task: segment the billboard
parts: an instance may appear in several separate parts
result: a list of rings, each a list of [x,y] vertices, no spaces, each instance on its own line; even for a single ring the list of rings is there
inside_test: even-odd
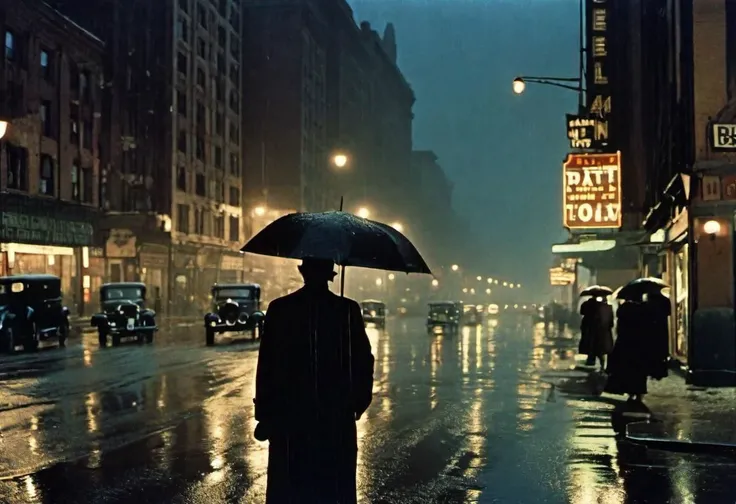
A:
[[[563,165],[563,226],[571,230],[592,229],[618,229],[622,226],[621,205],[621,156],[620,151],[614,154],[584,153],[569,154]]]
[[[564,286],[571,285],[575,280],[575,273],[567,270],[563,267],[554,267],[549,269],[550,277],[550,286]]]

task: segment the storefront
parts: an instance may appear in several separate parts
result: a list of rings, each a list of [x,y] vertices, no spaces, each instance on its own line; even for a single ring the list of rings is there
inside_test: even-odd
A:
[[[5,192],[0,199],[0,250],[2,275],[35,274],[52,274],[61,278],[63,301],[75,315],[85,313],[85,304],[92,283],[90,269],[99,265],[91,262],[91,253],[95,244],[95,225],[98,215],[96,209],[55,200]]]
[[[150,244],[143,244],[138,251],[138,265],[140,281],[145,283],[148,290],[147,294],[150,306],[157,312],[161,312],[168,301],[167,296],[169,253],[169,247],[164,245]]]

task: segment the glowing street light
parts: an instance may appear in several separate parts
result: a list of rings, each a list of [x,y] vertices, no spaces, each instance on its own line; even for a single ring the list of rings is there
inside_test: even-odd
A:
[[[503,282],[503,286],[508,286],[508,282],[504,281],[506,282]]]
[[[463,288],[463,293],[467,293],[468,291],[468,289],[467,288]]]
[[[513,80],[512,86],[514,94],[521,94],[525,91],[526,85],[526,83],[523,78],[519,77],[518,77]]]
[[[4,119],[0,119],[0,139],[2,139],[6,134],[9,126],[9,122],[8,121]]]
[[[383,283],[383,280],[380,278],[376,278],[375,284],[380,287]]]
[[[459,270],[459,266],[457,264],[453,264],[451,267],[452,271],[456,271],[455,272]]]
[[[393,222],[391,225],[394,229],[401,233],[405,230],[404,229],[403,225],[399,222]]]
[[[513,283],[512,282],[509,286],[509,288],[513,289],[515,287]]]
[[[516,287],[519,288],[521,288],[521,284],[519,284],[517,283]]]
[[[471,288],[470,291],[471,294],[475,294],[475,289],[473,288]]]
[[[369,218],[370,214],[370,210],[366,207],[360,207],[357,212],[357,215],[362,218],[367,219]]]
[[[488,279],[487,277],[487,283],[491,284],[493,283],[493,279],[489,277]]]
[[[489,288],[486,289],[486,294],[490,295],[491,293],[491,289]]]
[[[339,153],[335,155],[334,155],[332,160],[335,166],[339,168],[342,168],[346,166],[348,162],[348,158],[345,154]]]
[[[482,277],[480,276],[478,276],[476,277],[477,281],[481,281],[482,279]]]
[[[254,212],[257,216],[264,216],[266,212],[266,208],[262,206],[257,206],[259,207],[255,207]]]
[[[438,287],[439,285],[439,281],[437,279],[433,279],[431,283],[433,287]]]

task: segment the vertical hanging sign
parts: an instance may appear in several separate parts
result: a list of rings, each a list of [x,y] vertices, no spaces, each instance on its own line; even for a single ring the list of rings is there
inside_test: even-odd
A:
[[[608,120],[612,111],[611,94],[609,79],[609,66],[611,59],[609,52],[610,28],[610,7],[613,0],[586,0],[587,35],[586,39],[587,51],[587,73],[586,77],[587,85],[588,114],[596,120],[606,132],[606,138],[608,135]]]

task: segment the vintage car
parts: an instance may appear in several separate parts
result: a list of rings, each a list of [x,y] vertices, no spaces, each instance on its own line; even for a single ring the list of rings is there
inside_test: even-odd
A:
[[[427,319],[427,325],[430,330],[437,327],[444,329],[456,330],[460,324],[461,310],[457,302],[445,301],[443,302],[433,302],[429,303],[429,311]]]
[[[212,306],[212,311],[204,316],[206,344],[210,346],[215,344],[215,334],[226,332],[251,332],[252,339],[260,338],[265,320],[265,314],[261,309],[261,287],[257,284],[242,283],[244,284],[216,284],[211,288]]]
[[[364,322],[367,324],[373,324],[379,328],[385,328],[387,311],[385,303],[377,300],[366,300],[361,302],[361,305]]]
[[[483,319],[482,316],[483,305],[464,305],[462,309],[463,311],[462,321],[463,325],[468,326],[472,326],[481,324]]]
[[[101,312],[91,317],[91,326],[98,328],[98,337],[100,346],[107,346],[108,337],[111,337],[113,346],[119,345],[121,338],[130,337],[136,337],[139,342],[153,343],[155,333],[158,329],[155,318],[156,313],[152,310],[145,307],[146,293],[146,288],[145,284],[137,282],[104,283],[100,289]]]
[[[62,305],[61,286],[61,278],[51,275],[24,275],[0,277],[0,352],[13,353],[18,345],[22,345],[27,352],[38,348],[40,341],[56,339],[61,347],[65,346],[70,327],[68,308]]]

